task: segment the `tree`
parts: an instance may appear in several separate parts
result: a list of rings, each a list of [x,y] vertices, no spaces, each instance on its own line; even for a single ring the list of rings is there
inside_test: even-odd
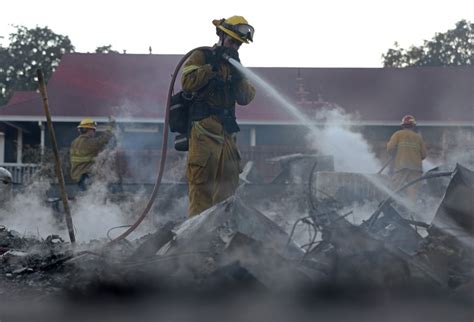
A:
[[[95,53],[106,53],[104,54],[111,53],[119,53],[119,52],[113,49],[112,50],[112,45],[105,45],[96,48]]]
[[[474,65],[474,25],[467,20],[462,20],[456,23],[456,27],[444,33],[436,33],[432,40],[428,41],[425,40],[423,45],[418,47],[412,46],[408,49],[400,48],[397,42],[394,43],[395,48],[387,50],[387,53],[382,55],[384,67],[432,66],[453,66]]]
[[[8,48],[0,48],[0,105],[5,104],[14,90],[33,90],[37,89],[36,69],[41,68],[47,81],[50,77],[58,65],[63,54],[74,52],[74,47],[68,37],[57,34],[47,27],[37,27],[30,29],[23,26],[16,26],[16,31],[10,34],[9,39],[10,42]]]
[[[4,75],[6,67],[6,62],[8,58],[8,53],[7,48],[5,48],[0,45],[0,104],[1,106],[3,101],[2,99],[7,96],[6,95],[6,89],[7,85],[6,82]]]

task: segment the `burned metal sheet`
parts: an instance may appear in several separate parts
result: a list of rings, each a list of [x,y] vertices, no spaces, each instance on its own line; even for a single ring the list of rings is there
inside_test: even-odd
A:
[[[436,213],[433,223],[434,226],[448,233],[458,235],[467,234],[474,238],[474,172],[458,164],[455,173],[448,186],[443,199]]]
[[[247,206],[239,197],[233,196],[198,215],[189,219],[174,230],[175,237],[157,252],[158,257],[173,259],[156,269],[164,269],[180,279],[199,280],[205,280],[215,272],[236,261],[268,283],[271,279],[262,267],[268,270],[279,265],[270,265],[268,260],[264,259],[281,257],[280,266],[283,266],[283,260],[296,262],[302,258],[305,252],[292,242],[288,243],[289,238],[288,234],[272,221],[256,210]],[[243,239],[247,241],[240,251],[235,251],[235,243],[242,244]],[[255,252],[246,252],[245,249],[255,249]],[[264,261],[258,266],[254,264],[260,260]],[[269,252],[276,256],[268,256]]]
[[[289,260],[278,254],[274,248],[268,247],[263,243],[255,240],[241,233],[237,232],[227,246],[219,262],[220,266],[228,267],[233,265],[237,265],[251,275],[257,281],[268,289],[277,290],[285,290],[296,289],[322,278],[326,276],[314,270],[310,271],[296,261]]]
[[[237,233],[243,234],[272,248],[283,257],[291,259],[298,259],[302,257],[304,253],[297,245],[291,242],[287,245],[289,237],[287,233],[276,224],[257,210],[247,206],[238,196],[232,196],[226,200],[208,209],[199,215],[191,218],[186,221],[174,230],[175,237],[170,248],[165,252],[166,254],[177,253],[181,251],[210,252],[222,250],[231,241],[233,236]]]
[[[422,238],[417,232],[409,223],[410,221],[404,219],[388,202],[382,209],[382,215],[377,217],[377,219],[373,221],[369,220],[363,223],[361,226],[376,237],[397,247],[398,247],[408,254],[413,255],[415,254],[419,246],[419,244]]]
[[[418,243],[421,239],[411,227],[392,209],[377,220],[376,224],[369,227],[367,225],[355,226],[334,211],[325,213],[323,217],[319,213],[314,219],[323,229],[322,233],[323,239],[319,247],[315,247],[310,253],[310,258],[328,264],[333,267],[337,279],[349,280],[353,278],[380,285],[395,283],[402,283],[417,274],[421,274],[430,281],[442,286],[446,286],[446,280],[440,276],[421,258],[414,257]]]

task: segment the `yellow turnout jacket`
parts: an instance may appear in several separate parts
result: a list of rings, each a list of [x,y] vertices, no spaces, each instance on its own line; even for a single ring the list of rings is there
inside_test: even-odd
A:
[[[91,171],[95,158],[113,136],[112,131],[106,131],[99,136],[95,137],[90,137],[84,134],[82,134],[72,141],[70,149],[71,174],[71,179],[78,182],[83,174],[92,172]]]
[[[396,171],[404,169],[422,171],[422,160],[426,158],[427,152],[426,146],[421,136],[421,135],[410,129],[403,129],[394,133],[387,144],[387,151],[390,153],[396,153],[394,164],[394,170]]]
[[[229,64],[224,62],[220,63],[219,70],[213,73],[211,64],[206,64],[206,57],[204,51],[195,51],[189,58],[184,65],[182,79],[181,81],[183,90],[190,93],[194,93],[202,89],[213,78],[218,78],[224,81],[230,81],[231,76],[231,72]],[[247,105],[252,101],[255,95],[255,89],[247,79],[244,77],[231,88],[226,86],[218,89],[207,88],[199,95],[204,98],[204,102],[210,107],[223,108],[233,107],[236,103],[240,105]]]

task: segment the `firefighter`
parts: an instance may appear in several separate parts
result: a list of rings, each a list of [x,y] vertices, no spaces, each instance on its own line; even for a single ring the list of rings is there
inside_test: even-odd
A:
[[[393,171],[393,182],[396,189],[413,180],[421,176],[422,172],[422,160],[426,158],[427,152],[426,146],[421,135],[415,132],[416,122],[415,118],[411,115],[406,115],[402,118],[401,125],[402,129],[395,132],[392,136],[387,144],[387,150],[394,158]],[[417,190],[417,184],[407,187],[407,194],[412,202],[416,202]]]
[[[90,118],[84,118],[77,127],[80,134],[71,144],[70,151],[70,157],[71,171],[70,175],[72,180],[76,182],[81,190],[85,191],[90,183],[92,176],[92,169],[95,157],[100,153],[110,140],[114,137],[113,130],[115,123],[114,119],[110,119],[109,125],[107,126],[106,131],[99,136],[96,136],[97,123]]]
[[[199,99],[192,107],[190,111],[191,127],[190,133],[186,175],[189,183],[189,216],[197,215],[206,209],[227,198],[235,192],[239,182],[239,174],[242,170],[240,164],[241,157],[236,144],[236,133],[240,130],[235,117],[235,104],[246,105],[252,101],[255,95],[255,89],[246,77],[223,56],[231,57],[236,61],[240,62],[238,51],[242,43],[248,43],[253,40],[254,29],[243,16],[233,16],[227,19],[213,20],[219,42],[213,46],[210,54],[202,50],[195,51],[184,64],[183,73],[181,81],[183,90],[190,93],[199,93]]]

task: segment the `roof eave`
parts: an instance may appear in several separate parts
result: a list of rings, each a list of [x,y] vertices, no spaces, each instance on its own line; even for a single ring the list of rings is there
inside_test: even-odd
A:
[[[450,121],[448,122],[418,120],[419,127],[430,126],[474,126],[474,122],[465,121],[459,122]],[[0,116],[0,121],[42,122],[46,122],[46,117],[42,116],[7,115],[9,116]],[[241,120],[237,123],[241,125],[281,125],[285,126],[298,125],[303,125],[296,121],[267,121]],[[338,123],[341,124],[351,126],[399,126],[400,122],[390,121],[360,121],[356,122],[350,122]],[[145,118],[119,117],[115,120],[120,123],[164,123],[164,118]],[[59,116],[51,118],[55,122],[79,122],[85,117],[79,116]],[[108,117],[94,117],[95,122],[108,122]],[[315,125],[323,125],[328,124],[318,121],[309,123]]]

